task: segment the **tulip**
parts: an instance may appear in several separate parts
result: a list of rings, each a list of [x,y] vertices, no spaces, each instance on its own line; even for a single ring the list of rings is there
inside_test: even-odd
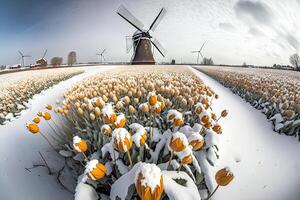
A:
[[[218,171],[217,172],[215,175],[215,179],[218,185],[217,186],[213,191],[208,197],[207,200],[209,200],[217,190],[219,187],[220,186],[225,186],[227,185],[233,180],[234,176],[230,169],[227,167],[225,168],[224,168]]]
[[[116,128],[123,128],[124,127],[126,122],[126,118],[125,118],[124,114],[119,114],[121,115],[117,116],[117,118],[114,124]]]
[[[82,153],[84,154],[87,150],[88,146],[87,147],[87,142],[79,137],[80,136],[74,136],[73,139],[73,146],[74,148],[77,152]]]
[[[105,175],[107,173],[107,169],[106,168],[103,164],[99,163],[99,161],[94,159],[94,160],[89,161],[86,166],[85,173],[90,179],[96,181],[102,179]]]
[[[126,129],[122,128],[118,128],[114,130],[112,134],[113,142],[114,147],[120,152],[123,153],[127,153],[128,158],[130,163],[131,168],[132,166],[132,162],[129,150],[132,148],[132,139],[131,135]]]
[[[148,102],[150,106],[154,106],[157,102],[157,97],[155,93],[156,92],[150,92],[148,95],[147,100],[148,98]]]
[[[47,108],[45,109],[52,110],[52,105],[48,104],[45,106]]]
[[[222,133],[222,129],[220,125],[219,124],[215,124],[217,125],[214,125],[212,129],[213,129],[213,132],[214,130],[217,134],[221,134]]]
[[[143,163],[141,169],[137,172],[135,185],[137,192],[139,196],[142,200],[160,200],[163,192],[164,191],[163,178],[161,171],[155,164]]]
[[[112,132],[112,130],[109,125],[105,124],[103,125],[102,125],[101,129],[101,133],[107,136],[110,136]]]
[[[188,141],[190,146],[192,146],[193,151],[196,151],[202,148],[204,144],[204,140],[203,136],[202,136],[198,133],[194,133],[188,137]]]
[[[51,120],[51,114],[48,112],[43,112],[42,115],[43,118],[48,121]]]
[[[34,134],[35,134],[39,132],[39,126],[37,124],[33,123],[27,123],[26,126],[29,131]]]
[[[38,117],[34,117],[32,121],[37,124],[40,122],[40,118]]]

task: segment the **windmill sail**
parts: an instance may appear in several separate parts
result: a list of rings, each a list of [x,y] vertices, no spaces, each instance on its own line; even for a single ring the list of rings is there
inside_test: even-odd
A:
[[[129,23],[137,29],[142,32],[143,32],[143,28],[144,26],[142,22],[138,20],[135,16],[122,5],[121,4],[117,11],[118,14]]]
[[[161,10],[155,19],[152,23],[148,31],[149,32],[150,30],[153,31],[157,28],[158,25],[161,21],[165,15],[167,11],[163,8]]]

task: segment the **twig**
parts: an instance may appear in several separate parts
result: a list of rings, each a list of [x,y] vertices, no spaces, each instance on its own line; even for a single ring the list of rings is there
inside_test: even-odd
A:
[[[50,176],[51,174],[52,176],[52,173],[49,166],[48,165],[46,161],[40,152],[39,150],[38,153],[39,153],[47,168]]]
[[[45,165],[41,164],[34,164],[32,167],[28,168],[25,167],[25,169],[30,172],[31,172],[30,169],[33,169],[37,167],[45,167]]]
[[[61,181],[60,178],[61,174],[64,169],[66,165],[64,165],[58,172],[57,179],[60,185],[67,191],[73,194],[73,192],[66,187]]]

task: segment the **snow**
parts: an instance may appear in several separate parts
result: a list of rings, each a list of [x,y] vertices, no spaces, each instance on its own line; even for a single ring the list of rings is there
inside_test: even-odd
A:
[[[169,121],[169,117],[172,115],[174,115],[174,119],[182,119],[182,113],[181,113],[178,111],[174,109],[172,109],[168,111],[167,118]],[[173,120],[172,118],[171,122]]]
[[[115,123],[118,124],[120,124],[122,119],[125,119],[125,115],[123,114],[119,114],[121,115],[118,115]]]
[[[90,173],[88,172],[94,171],[92,170],[98,166],[96,165],[100,162],[98,160],[94,159],[90,161],[86,164],[85,169],[85,173]]]
[[[210,189],[216,186],[214,179],[215,172],[219,169],[225,166],[229,166],[234,175],[234,179],[228,186],[219,188],[212,199],[220,199],[267,200],[265,199],[279,200],[284,199],[295,200],[299,199],[300,193],[299,187],[300,181],[300,143],[294,138],[279,134],[273,131],[273,126],[260,111],[256,109],[216,81],[204,74],[193,69],[190,69],[197,75],[221,97],[217,100],[214,100],[214,112],[219,113],[225,109],[231,110],[229,114],[226,118],[219,121],[223,128],[223,132],[219,141],[220,157],[215,167],[206,167],[210,165],[205,160],[200,158],[206,156],[200,152],[194,153],[199,160],[203,160],[200,164],[202,170],[208,175],[204,179],[213,181],[207,185]]]
[[[21,199],[40,200],[42,196],[42,200],[62,199],[67,200],[74,199],[74,195],[63,188],[57,181],[56,176],[58,174],[48,175],[47,167],[38,167],[34,168],[29,171],[25,169],[33,166],[33,164],[44,164],[38,152],[39,150],[41,152],[53,172],[57,172],[65,163],[64,158],[52,150],[44,139],[38,134],[33,135],[27,131],[25,126],[27,121],[31,121],[35,113],[45,110],[44,105],[49,104],[55,105],[56,99],[62,99],[64,91],[69,88],[75,83],[98,72],[102,72],[117,67],[115,66],[101,66],[99,67],[84,67],[85,72],[62,82],[44,91],[40,94],[34,95],[27,105],[30,106],[24,110],[23,109],[21,116],[13,122],[0,126],[0,140],[3,141],[0,146],[0,158],[1,162],[0,167],[0,186],[1,199]],[[42,119],[39,124],[41,131],[44,133],[50,132],[49,125]],[[76,182],[74,185],[67,185],[71,190],[75,189]],[[51,117],[57,121],[61,119],[54,115]],[[22,72],[9,74],[13,77]]]
[[[93,187],[87,184],[81,183],[79,183],[76,188],[75,191],[74,199],[77,200],[83,200],[81,199],[88,200],[98,200],[99,198],[96,192]]]
[[[105,104],[106,105],[102,108],[102,112],[104,116],[108,116],[109,117],[114,114],[114,111],[112,106],[111,103],[109,103]]]
[[[124,128],[117,128],[113,131],[112,136],[113,137],[111,138],[116,139],[118,145],[121,141],[122,142],[126,139],[124,138],[131,139],[131,136],[129,132]],[[124,150],[126,153],[127,149],[127,146],[125,145],[123,145]]]
[[[165,192],[168,196],[170,200],[181,200],[185,199],[190,200],[200,200],[201,198],[199,194],[198,190],[192,179],[184,172],[180,171],[181,172],[169,171],[163,171],[164,189]],[[177,182],[173,179],[183,179],[187,181],[184,186],[176,183]]]
[[[178,131],[172,134],[172,141],[176,140],[178,137],[180,140],[183,144],[183,145],[187,147],[189,145],[187,137],[182,133]]]
[[[138,128],[135,132],[135,133],[132,137],[132,139],[136,146],[139,147],[141,146],[140,141],[141,137],[146,133],[146,131],[144,127],[142,127]]]
[[[81,138],[78,136],[74,136],[73,139],[73,147],[77,152],[81,152],[81,150],[76,144],[80,143],[81,142]]]
[[[140,167],[140,170],[137,171],[135,177],[135,182],[137,182],[137,180],[139,177],[139,173],[141,173],[143,177],[142,181],[141,179],[141,184],[145,187],[149,186],[151,190],[151,192],[155,192],[154,191],[157,186],[160,187],[160,182],[162,174],[162,173],[159,167],[158,167],[154,164],[146,163],[142,163]]]

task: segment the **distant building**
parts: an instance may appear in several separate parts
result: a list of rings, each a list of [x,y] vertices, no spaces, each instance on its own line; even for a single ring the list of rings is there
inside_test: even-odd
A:
[[[17,64],[15,65],[10,66],[7,68],[12,69],[16,69],[21,68],[21,64]]]
[[[46,67],[47,65],[47,60],[43,58],[39,59],[36,61],[35,67]]]

